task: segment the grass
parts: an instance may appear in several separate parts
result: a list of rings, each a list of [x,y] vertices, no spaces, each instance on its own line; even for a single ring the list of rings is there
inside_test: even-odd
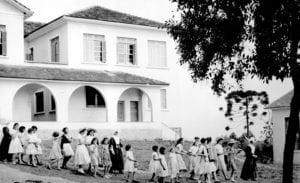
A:
[[[70,180],[71,181],[83,183],[113,183],[124,182],[124,175],[113,176],[111,179],[103,179],[99,177],[95,178],[88,175],[85,176],[76,174],[76,168],[73,163],[73,159],[69,162],[69,166],[73,168],[70,170],[54,170],[56,169],[48,170],[45,166],[41,166],[37,168],[32,167],[23,165],[9,165],[9,166],[20,170],[26,172],[42,176],[59,177]],[[136,178],[141,182],[146,182],[149,180],[150,176],[147,172],[149,162],[152,153],[151,148],[154,145],[164,146],[168,148],[173,144],[168,141],[129,141],[124,143],[125,144],[130,143],[132,146],[135,158],[138,162],[138,168],[140,171],[136,174]],[[271,165],[273,166],[260,165],[258,168],[258,178],[256,182],[261,183],[279,183],[281,179],[282,172],[279,166]],[[46,164],[51,146],[51,141],[43,141],[43,153],[42,160]],[[243,181],[238,178],[236,182],[241,183],[249,183],[252,181]],[[241,170],[242,162],[237,161],[238,169]],[[188,149],[189,143],[185,144],[185,149]],[[187,166],[188,164],[187,157],[185,159]],[[240,171],[239,171],[238,175],[239,177]],[[192,182],[191,180],[186,182]]]

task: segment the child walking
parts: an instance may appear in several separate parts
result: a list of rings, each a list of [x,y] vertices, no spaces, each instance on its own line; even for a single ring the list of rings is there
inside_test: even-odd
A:
[[[38,129],[37,126],[33,126],[31,127],[32,131],[32,134],[35,139],[36,144],[35,142],[35,144],[37,151],[35,155],[35,160],[36,158],[37,165],[42,165],[41,160],[40,162],[39,156],[43,154],[41,144],[41,140],[42,139],[38,138],[37,133]]]
[[[24,164],[27,164],[24,160],[25,151],[27,143],[26,145],[25,129],[27,129],[23,126],[22,125],[19,129],[19,135],[21,143],[23,150],[23,151],[20,156],[21,159],[19,161]]]
[[[111,169],[111,163],[112,165],[109,152],[108,141],[110,140],[106,137],[102,140],[101,145],[101,152],[100,150],[101,154],[100,156],[101,158],[101,162],[103,166],[104,170],[103,177],[105,178],[109,178],[112,176],[109,173],[110,167]]]
[[[85,135],[86,137],[86,129],[84,128],[79,131],[78,140],[78,144],[76,148],[74,159],[75,166],[76,165],[78,165],[78,172],[82,174],[84,174],[85,173],[83,169],[83,165],[87,165],[90,164],[91,160],[87,149],[86,146]]]
[[[136,171],[135,164],[137,162],[134,158],[133,153],[131,150],[131,145],[129,144],[125,146],[125,150],[126,152],[125,157],[124,172],[127,173],[127,181],[131,182],[134,181],[134,175]],[[130,180],[130,175],[132,175],[132,177]]]
[[[60,170],[60,162],[63,157],[62,156],[61,149],[59,143],[59,132],[53,132],[52,136],[53,138],[53,143],[51,151],[50,150],[49,161],[48,168],[51,169],[53,164],[57,163],[57,169]]]
[[[201,179],[202,179],[204,175],[204,179],[209,183],[211,182],[210,177],[210,166],[209,162],[208,155],[206,147],[206,140],[205,138],[201,138],[200,143],[201,141],[201,145],[199,147],[198,153],[197,153],[199,158],[198,159],[198,163],[196,167],[196,171],[195,171],[198,176],[199,174],[199,178],[198,183],[201,183]]]
[[[197,159],[197,154],[199,147],[197,141],[195,141],[190,148],[188,152],[189,158],[189,162],[190,178],[191,180],[195,179],[195,168],[198,162],[197,163],[198,157]]]
[[[159,152],[160,165],[160,169],[158,175],[158,182],[161,183],[165,183],[165,181],[166,177],[170,174],[169,173],[166,160],[165,157],[165,149],[166,151],[165,147],[160,147]]]
[[[27,131],[27,146],[25,152],[27,156],[28,154],[29,159],[28,164],[30,164],[34,167],[36,167],[35,156],[37,153],[36,143],[36,139],[34,135],[33,136],[33,131],[30,127]]]
[[[63,133],[63,134],[61,138],[61,147],[63,156],[63,160],[62,167],[63,169],[67,169],[68,168],[67,165],[68,162],[74,154],[74,152],[71,145],[72,139],[72,138],[69,134],[69,129],[66,127],[62,129]]]
[[[16,159],[17,159],[20,161],[17,163],[21,164],[21,152],[22,154],[24,150],[21,143],[21,137],[19,131],[19,124],[17,123],[16,122],[13,126],[13,130],[11,134],[12,134],[12,139],[10,143],[8,153],[11,154],[12,154],[12,163],[15,164],[16,164]]]
[[[153,147],[152,145],[152,152],[153,150],[149,166],[149,170],[152,175],[151,180],[150,178],[150,182],[154,182],[155,180],[155,176],[157,175],[160,165],[160,161],[158,151],[158,146],[154,145]]]
[[[170,149],[169,160],[170,164],[169,168],[170,166],[170,170],[169,174],[170,172],[171,183],[175,183],[176,181],[177,178],[178,180],[179,168],[176,155],[175,150],[173,147]]]
[[[94,137],[91,142],[91,143],[89,146],[88,145],[89,149],[91,160],[91,167],[92,167],[94,171],[93,172],[93,176],[96,177],[97,172],[99,164],[99,152],[98,150],[99,146],[99,142],[98,138],[96,138]]]

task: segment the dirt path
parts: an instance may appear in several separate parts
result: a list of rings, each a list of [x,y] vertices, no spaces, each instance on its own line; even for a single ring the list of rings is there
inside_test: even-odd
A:
[[[71,181],[58,177],[51,177],[35,175],[30,173],[23,172],[17,169],[11,168],[7,166],[0,164],[0,183],[35,183],[77,183],[72,181]]]

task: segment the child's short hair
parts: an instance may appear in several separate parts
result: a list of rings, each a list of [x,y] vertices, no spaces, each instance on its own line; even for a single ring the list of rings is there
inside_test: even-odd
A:
[[[156,152],[157,152],[158,148],[157,144],[156,146],[155,144],[153,147],[152,145],[152,150]]]
[[[82,128],[84,129],[80,129],[79,132],[80,133],[82,133],[86,131],[86,128]]]
[[[163,147],[160,147],[159,150],[160,155],[161,154],[165,154],[165,149],[167,148]]]
[[[105,137],[104,137],[101,142],[102,145],[106,143],[104,142],[109,138]]]
[[[95,141],[97,141],[97,145],[99,145],[99,141],[98,138],[94,137],[91,142],[92,145],[94,142]]]
[[[59,137],[59,132],[55,131],[54,131],[52,135],[54,137]]]
[[[206,141],[207,139],[207,143],[209,143],[213,140],[212,139],[211,137],[207,137]]]
[[[66,130],[69,128],[65,127],[62,129],[63,134],[64,133],[66,133]]]
[[[174,147],[171,147],[169,150],[170,153],[173,149],[174,151]]]
[[[37,126],[34,125],[30,128],[33,130],[38,130]]]
[[[207,142],[206,141],[206,138],[201,138],[200,142],[203,143]]]
[[[91,128],[87,129],[87,135],[89,135],[93,132],[96,133],[96,130]]]
[[[14,123],[13,128],[14,128],[20,124],[18,123]]]
[[[23,133],[25,130],[25,126],[21,126],[19,129],[19,132]]]
[[[129,144],[128,143],[125,147],[125,150],[128,151],[131,149],[131,145]]]
[[[29,128],[27,131],[27,133],[32,133],[32,128]]]

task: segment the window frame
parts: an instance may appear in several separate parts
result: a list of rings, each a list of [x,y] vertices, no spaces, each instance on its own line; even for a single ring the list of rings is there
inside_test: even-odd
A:
[[[51,59],[51,63],[61,63],[60,58],[60,41],[59,36],[57,36],[51,39],[50,40],[50,51],[51,55],[49,56],[51,56],[50,61]]]
[[[85,96],[86,108],[105,108],[106,106],[105,100],[103,96],[98,90],[94,88],[89,86],[85,86]],[[95,93],[94,98],[94,103],[96,103],[92,105],[88,104],[88,93],[87,89],[88,90],[90,89],[89,93],[90,92],[95,92],[94,95]],[[97,94],[99,94],[99,97],[101,97],[103,101],[103,104],[97,104],[99,103]]]
[[[137,55],[137,39],[135,38],[121,37],[117,37],[117,58],[117,65],[130,66],[138,66]],[[131,50],[130,46],[134,45],[133,46],[135,47],[132,48],[133,52],[131,55]],[[131,63],[130,59],[132,55],[132,61]],[[122,62],[119,60],[123,60]],[[122,47],[123,45],[123,49]]]
[[[149,40],[147,41],[148,49],[148,64],[147,64],[149,68],[155,68],[164,69],[168,68],[167,55],[167,42],[165,41],[153,40]],[[160,55],[156,53],[153,55],[157,55],[155,56],[159,58],[162,60],[156,60],[158,58],[153,58],[152,56],[153,53],[150,52],[153,51],[154,48],[150,48],[152,47],[150,46],[158,46],[156,48],[158,50],[162,47],[163,49],[159,51],[162,54]],[[162,44],[160,45],[158,44]],[[155,59],[153,60],[151,59]]]
[[[8,40],[7,34],[6,25],[0,25],[0,40],[1,50],[0,50],[1,52],[0,57],[7,57],[7,46],[8,48],[7,41],[8,43],[7,38]]]
[[[167,89],[160,89],[160,106],[161,110],[168,110],[168,106],[167,93]],[[165,99],[163,102],[163,93],[162,93],[164,90],[164,98],[165,96],[164,100]],[[166,105],[163,105],[164,104]]]
[[[49,99],[50,103],[49,101],[50,105],[48,106],[50,106],[50,110],[48,111],[52,112],[56,112],[56,102],[54,97],[51,93],[50,96],[50,101]],[[53,110],[53,103],[54,105],[55,108]]]
[[[117,109],[117,121],[120,122],[125,122],[126,120],[126,112],[125,105],[125,101],[121,100],[123,101],[118,101],[118,102],[117,106],[118,104]],[[123,116],[122,115],[123,119],[121,120],[119,120],[119,116],[120,118],[119,113],[119,104],[122,104]]]
[[[83,63],[103,64],[106,64],[107,60],[106,42],[105,37],[104,35],[96,34],[92,34],[84,33],[83,36]],[[101,45],[98,47],[100,47],[100,51],[96,50],[96,46],[95,41],[99,41]],[[100,59],[98,60],[94,57],[96,57],[96,53],[100,53],[99,54]],[[88,50],[91,49],[92,49],[92,51]],[[91,44],[92,46],[88,45]],[[92,55],[88,55],[91,54],[92,52]],[[102,56],[102,61],[101,59]],[[93,43],[90,43],[91,42]],[[93,59],[90,59],[91,58]]]
[[[38,91],[34,92],[34,115],[45,114],[45,92],[43,91]],[[37,111],[37,94],[40,94],[38,93],[42,93],[43,97],[43,110],[41,111]]]

